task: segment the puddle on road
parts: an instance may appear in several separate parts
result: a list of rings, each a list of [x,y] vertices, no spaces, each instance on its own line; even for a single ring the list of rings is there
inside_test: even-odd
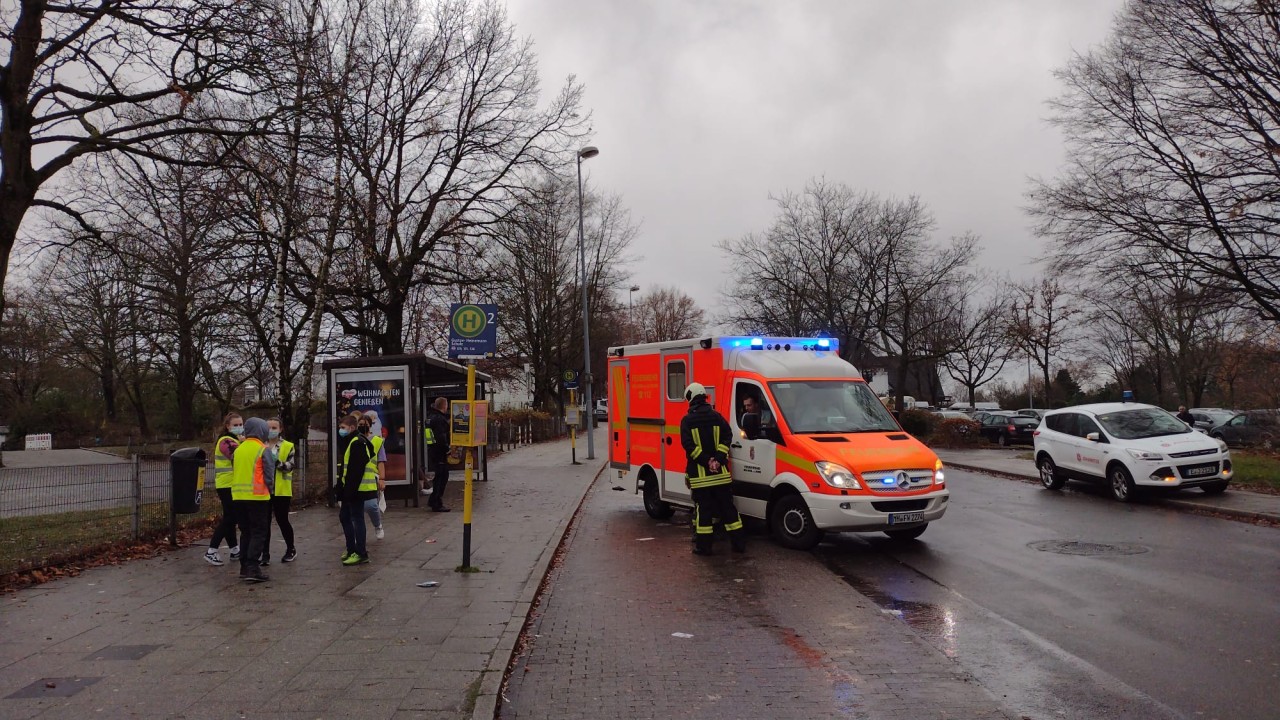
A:
[[[831,558],[825,558],[825,563],[836,576],[854,589],[874,602],[886,613],[899,617],[913,629],[949,657],[956,657],[957,626],[955,614],[951,608],[930,603],[902,599],[895,597],[883,588],[861,578],[851,575]]]

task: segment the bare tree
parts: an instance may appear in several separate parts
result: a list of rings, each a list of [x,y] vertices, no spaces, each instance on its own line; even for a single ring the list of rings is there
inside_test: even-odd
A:
[[[1117,17],[1111,38],[1099,48],[1075,59],[1057,75],[1069,89],[1053,103],[1055,122],[1067,136],[1069,165],[1062,177],[1037,184],[1031,194],[1031,211],[1039,219],[1038,233],[1055,241],[1054,257],[1059,268],[1074,269],[1123,263],[1130,272],[1168,281],[1180,275],[1206,290],[1237,294],[1270,321],[1280,321],[1280,170],[1280,16],[1277,0],[1131,0]]]
[[[991,299],[982,304],[977,304],[966,294],[959,298],[952,321],[955,325],[952,334],[954,340],[952,352],[942,358],[942,364],[951,378],[965,388],[969,405],[974,406],[977,389],[994,380],[1003,370],[1011,356],[1012,349],[1004,333],[1004,310],[1008,301],[1002,291],[997,291]]]
[[[660,342],[692,337],[704,330],[706,325],[706,315],[693,298],[674,287],[656,286],[649,290],[635,306],[636,325],[640,342]]]
[[[1041,372],[1045,392],[1049,392],[1052,363],[1075,344],[1075,323],[1082,310],[1069,296],[1057,279],[1045,277],[1033,282],[1013,285],[1012,293],[1015,297],[1007,317],[1006,331],[1009,342],[1032,359]]]
[[[80,213],[59,194],[46,192],[51,180],[83,157],[103,153],[122,153],[155,160],[167,157],[161,143],[167,138],[196,134],[217,134],[233,138],[253,131],[252,124],[223,111],[224,96],[250,92],[246,77],[270,78],[259,69],[269,64],[270,45],[261,34],[270,30],[270,2],[261,0],[81,0],[53,3],[42,0],[7,1],[0,12],[0,52],[5,53],[0,70],[0,249],[0,315],[4,304],[3,286],[11,253],[25,217],[32,207],[51,208],[79,219]]]

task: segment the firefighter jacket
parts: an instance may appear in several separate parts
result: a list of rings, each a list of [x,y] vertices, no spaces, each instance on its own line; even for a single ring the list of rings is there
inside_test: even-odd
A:
[[[433,407],[428,410],[426,418],[428,445],[428,467],[433,469],[443,464],[447,464],[450,447],[450,424],[448,416]]]
[[[688,412],[681,422],[681,443],[688,459],[686,475],[690,488],[694,489],[731,484],[731,476],[728,464],[728,454],[732,431],[728,423],[707,401],[704,395],[691,400]],[[713,457],[719,464],[717,471],[712,472],[708,466]]]

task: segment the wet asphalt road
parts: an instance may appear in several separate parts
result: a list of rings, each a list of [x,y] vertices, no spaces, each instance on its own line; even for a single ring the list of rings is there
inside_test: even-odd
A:
[[[901,612],[902,620],[934,647],[951,657],[1010,708],[1030,718],[1184,717],[1229,720],[1280,718],[1280,530],[1142,505],[1124,506],[1098,494],[1056,493],[1025,483],[954,470],[948,472],[952,501],[946,518],[932,525],[918,542],[898,545],[875,535],[834,535],[814,553],[831,571],[886,610]],[[1072,555],[1036,549],[1036,544],[1063,541]]]

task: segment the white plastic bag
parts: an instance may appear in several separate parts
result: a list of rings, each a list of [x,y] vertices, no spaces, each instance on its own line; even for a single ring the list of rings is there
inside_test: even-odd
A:
[[[385,497],[384,491],[380,490],[378,492],[377,504],[379,511],[385,513],[387,507]]]

